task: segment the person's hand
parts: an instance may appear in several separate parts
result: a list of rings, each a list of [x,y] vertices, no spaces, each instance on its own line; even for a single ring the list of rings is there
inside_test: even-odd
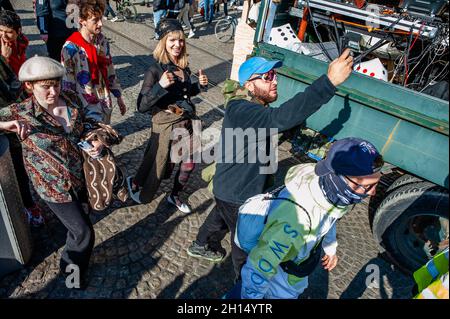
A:
[[[336,87],[344,82],[350,75],[353,69],[353,58],[350,54],[350,49],[345,49],[341,56],[331,62],[329,66],[327,75],[332,84]]]
[[[7,60],[9,59],[12,53],[12,47],[11,43],[5,41],[2,36],[1,41],[1,55]]]
[[[46,44],[48,40],[48,34],[40,34],[40,36],[41,40],[45,42]]]
[[[31,132],[31,130],[27,122],[15,120],[13,121],[0,122],[0,130],[5,130],[11,132],[13,132],[17,134],[21,140],[23,140],[27,138]]]
[[[338,259],[337,255],[336,254],[331,256],[329,255],[325,255],[322,259],[322,265],[326,271],[327,270],[330,271],[336,267]]]
[[[165,71],[162,75],[160,80],[159,83],[160,84],[162,88],[167,88],[173,84],[175,83],[175,78],[174,74],[168,71]]]
[[[119,108],[120,112],[122,116],[126,114],[127,108],[124,101],[123,100],[122,96],[118,98],[117,97],[117,101]]]
[[[202,70],[200,68],[199,73],[199,84],[202,86],[207,86],[208,84],[208,77],[204,74]]]
[[[92,140],[91,139],[90,144],[94,147],[89,150],[86,152],[90,155],[88,156],[94,157],[94,158],[99,156],[100,155],[102,151],[104,146],[102,142],[98,140]]]

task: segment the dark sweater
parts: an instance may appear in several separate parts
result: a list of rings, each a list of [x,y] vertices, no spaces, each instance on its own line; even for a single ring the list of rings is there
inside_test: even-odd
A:
[[[332,98],[336,89],[325,74],[313,83],[303,92],[297,94],[278,108],[268,108],[256,103],[242,99],[230,101],[227,106],[224,117],[219,148],[223,151],[218,156],[216,170],[213,181],[213,190],[215,197],[223,201],[236,204],[240,204],[252,196],[263,193],[266,179],[269,175],[260,175],[260,168],[268,165],[260,162],[260,158],[256,157],[256,163],[248,163],[248,151],[257,149],[258,142],[245,140],[243,149],[239,153],[239,157],[243,156],[243,161],[236,163],[236,141],[233,142],[233,149],[225,150],[224,133],[227,128],[240,128],[244,130],[248,128],[265,128],[269,135],[269,128],[277,128],[281,132],[292,128],[300,124]],[[230,156],[233,163],[225,163],[225,156]],[[267,140],[266,136],[258,136],[261,144],[261,139]]]

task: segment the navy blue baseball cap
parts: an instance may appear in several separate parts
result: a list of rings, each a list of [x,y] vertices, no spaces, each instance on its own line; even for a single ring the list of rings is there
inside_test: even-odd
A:
[[[264,58],[260,57],[252,57],[246,61],[240,66],[239,71],[239,81],[241,86],[243,86],[245,82],[249,80],[253,74],[263,74],[275,68],[278,68],[282,66],[282,61],[276,60],[268,60]]]
[[[373,174],[381,170],[384,163],[381,156],[373,144],[365,140],[358,138],[349,137],[336,141],[329,150],[325,158],[316,164],[315,171],[316,175],[323,176],[332,173],[339,175],[356,176],[365,176]]]

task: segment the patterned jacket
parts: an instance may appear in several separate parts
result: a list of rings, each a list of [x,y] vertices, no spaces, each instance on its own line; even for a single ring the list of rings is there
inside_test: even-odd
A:
[[[63,90],[68,90],[78,92],[86,112],[86,117],[104,123],[109,124],[113,106],[111,98],[111,93],[117,98],[121,96],[121,88],[115,72],[112,60],[109,43],[103,34],[99,34],[94,41],[98,56],[105,58],[108,62],[107,69],[108,87],[105,80],[101,79],[98,85],[92,84],[86,50],[67,40],[62,49],[61,56],[62,64],[66,67],[66,72],[62,84]]]
[[[81,105],[76,93],[64,92],[60,96],[69,108],[71,132],[67,133],[57,121],[37,104],[33,96],[20,103],[16,103],[4,108],[0,109],[0,121],[22,120],[28,123],[31,129],[31,133],[22,143],[24,163],[33,186],[43,200],[55,203],[73,202],[72,191],[78,193],[85,187],[81,153],[77,145],[85,130],[82,114],[76,105]]]

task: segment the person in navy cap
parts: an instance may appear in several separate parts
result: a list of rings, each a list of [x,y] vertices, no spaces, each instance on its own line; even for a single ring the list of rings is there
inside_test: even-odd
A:
[[[196,239],[187,251],[190,256],[206,259],[212,261],[220,261],[225,255],[221,252],[212,250],[208,244],[212,235],[227,229],[231,232],[231,238],[234,238],[238,209],[248,198],[261,193],[267,188],[268,173],[261,174],[262,169],[274,163],[263,163],[260,157],[254,158],[251,153],[260,148],[267,147],[271,135],[290,129],[300,124],[332,98],[338,86],[346,80],[352,71],[353,60],[349,50],[345,50],[341,56],[330,63],[327,74],[322,76],[309,86],[304,92],[300,92],[277,108],[268,108],[269,104],[278,99],[276,69],[282,66],[282,61],[272,61],[259,57],[250,58],[240,66],[238,82],[235,96],[227,100],[219,146],[219,154],[216,159],[216,170],[213,181],[213,191],[216,202],[216,209],[211,212],[200,229]],[[267,129],[267,135],[262,136],[260,140],[251,141],[243,136],[241,143],[231,144],[233,149],[227,148],[230,143],[226,141],[226,133],[231,131],[235,132],[239,130],[258,130]],[[246,259],[246,254],[235,245],[232,240],[232,258],[236,277],[239,277],[241,267]],[[243,145],[242,149],[238,149],[237,144]],[[228,91],[226,86],[224,92]]]
[[[383,159],[373,144],[365,140],[351,137],[336,141],[331,147],[325,159],[317,163],[305,163],[291,167],[286,175],[284,187],[274,196],[279,199],[271,202],[264,228],[254,245],[245,247],[249,253],[247,260],[241,271],[242,282],[238,282],[228,294],[226,298],[259,299],[296,299],[308,286],[308,277],[321,262],[324,269],[331,272],[336,266],[338,261],[337,253],[336,222],[351,210],[352,206],[376,194],[376,187],[382,174]],[[238,223],[238,234],[245,230],[246,225]],[[322,249],[325,254],[321,259]]]
[[[321,177],[319,180],[321,189],[326,197],[333,205],[340,206],[346,206],[358,203],[368,196],[375,196],[375,187],[381,176],[380,170],[383,164],[382,157],[370,142],[357,138],[345,138],[334,143],[328,152],[325,159],[317,163],[315,170],[315,174]]]

